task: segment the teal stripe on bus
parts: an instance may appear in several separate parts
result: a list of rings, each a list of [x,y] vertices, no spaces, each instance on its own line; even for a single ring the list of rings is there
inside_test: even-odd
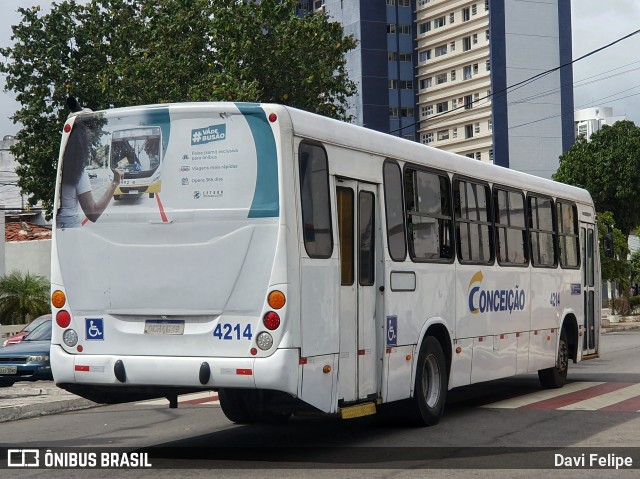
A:
[[[268,217],[279,217],[278,167],[277,160],[277,153],[275,139],[264,110],[258,104],[236,103],[237,108],[244,116],[251,130],[255,142],[257,157],[257,177],[253,201],[248,216],[249,218]]]

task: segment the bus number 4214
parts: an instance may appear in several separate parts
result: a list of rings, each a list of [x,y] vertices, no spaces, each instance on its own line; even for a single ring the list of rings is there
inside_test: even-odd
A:
[[[241,325],[237,324],[233,325],[228,323],[219,324],[214,328],[213,336],[221,340],[240,340],[243,338],[250,340],[252,339],[251,325],[246,325],[241,334]]]

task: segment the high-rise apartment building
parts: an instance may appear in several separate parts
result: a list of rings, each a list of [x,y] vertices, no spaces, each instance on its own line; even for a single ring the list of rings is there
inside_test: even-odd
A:
[[[556,171],[559,155],[574,143],[570,0],[370,0],[300,0],[301,10],[323,10],[335,21],[341,22],[347,34],[353,34],[359,42],[357,49],[347,55],[350,78],[358,84],[359,95],[352,99],[351,112],[358,124],[478,159],[548,178]]]

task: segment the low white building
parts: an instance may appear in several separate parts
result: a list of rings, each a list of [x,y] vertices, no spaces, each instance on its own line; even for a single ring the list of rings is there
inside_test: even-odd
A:
[[[626,120],[626,116],[613,116],[613,107],[604,107],[600,106],[574,111],[574,118],[575,130],[576,138],[582,136],[588,139],[604,125],[613,125],[616,121]]]

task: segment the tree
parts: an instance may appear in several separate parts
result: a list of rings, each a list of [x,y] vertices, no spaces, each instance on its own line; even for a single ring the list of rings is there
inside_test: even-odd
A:
[[[30,204],[41,202],[51,215],[60,132],[68,113],[65,104],[68,95],[78,98],[83,105],[95,109],[170,102],[221,100],[282,103],[342,120],[349,120],[347,99],[356,92],[356,85],[348,79],[344,54],[356,46],[353,36],[344,36],[341,24],[330,22],[325,14],[296,15],[296,0],[264,0],[260,3],[229,0],[94,0],[80,6],[73,0],[53,5],[50,13],[42,16],[38,7],[18,9],[23,19],[12,29],[14,45],[0,50],[7,61],[0,65],[0,71],[6,74],[6,90],[16,92],[21,107],[11,119],[24,125],[17,135],[18,144],[12,149],[18,163],[18,183],[24,193],[31,193]]]
[[[612,213],[617,227],[621,230],[625,237],[640,223],[640,152],[640,128],[630,121],[619,121],[611,126],[605,125],[588,140],[580,136],[570,149],[561,155],[559,167],[553,179],[587,189],[592,196],[597,212],[608,211]]]
[[[601,273],[602,280],[614,282],[621,298],[616,302],[614,294],[614,303],[612,307],[612,311],[617,309],[620,314],[628,314],[629,310],[628,294],[630,283],[631,266],[627,260],[629,252],[627,238],[622,231],[615,227],[615,222],[613,216],[610,212],[604,212],[597,215],[598,238],[600,247]],[[613,237],[613,257],[607,257],[604,253],[604,235],[611,232]]]
[[[12,324],[22,324],[50,311],[50,302],[49,298],[50,284],[48,280],[42,276],[32,275],[28,273],[24,275],[18,271],[14,271],[0,279],[0,323],[5,325]]]

